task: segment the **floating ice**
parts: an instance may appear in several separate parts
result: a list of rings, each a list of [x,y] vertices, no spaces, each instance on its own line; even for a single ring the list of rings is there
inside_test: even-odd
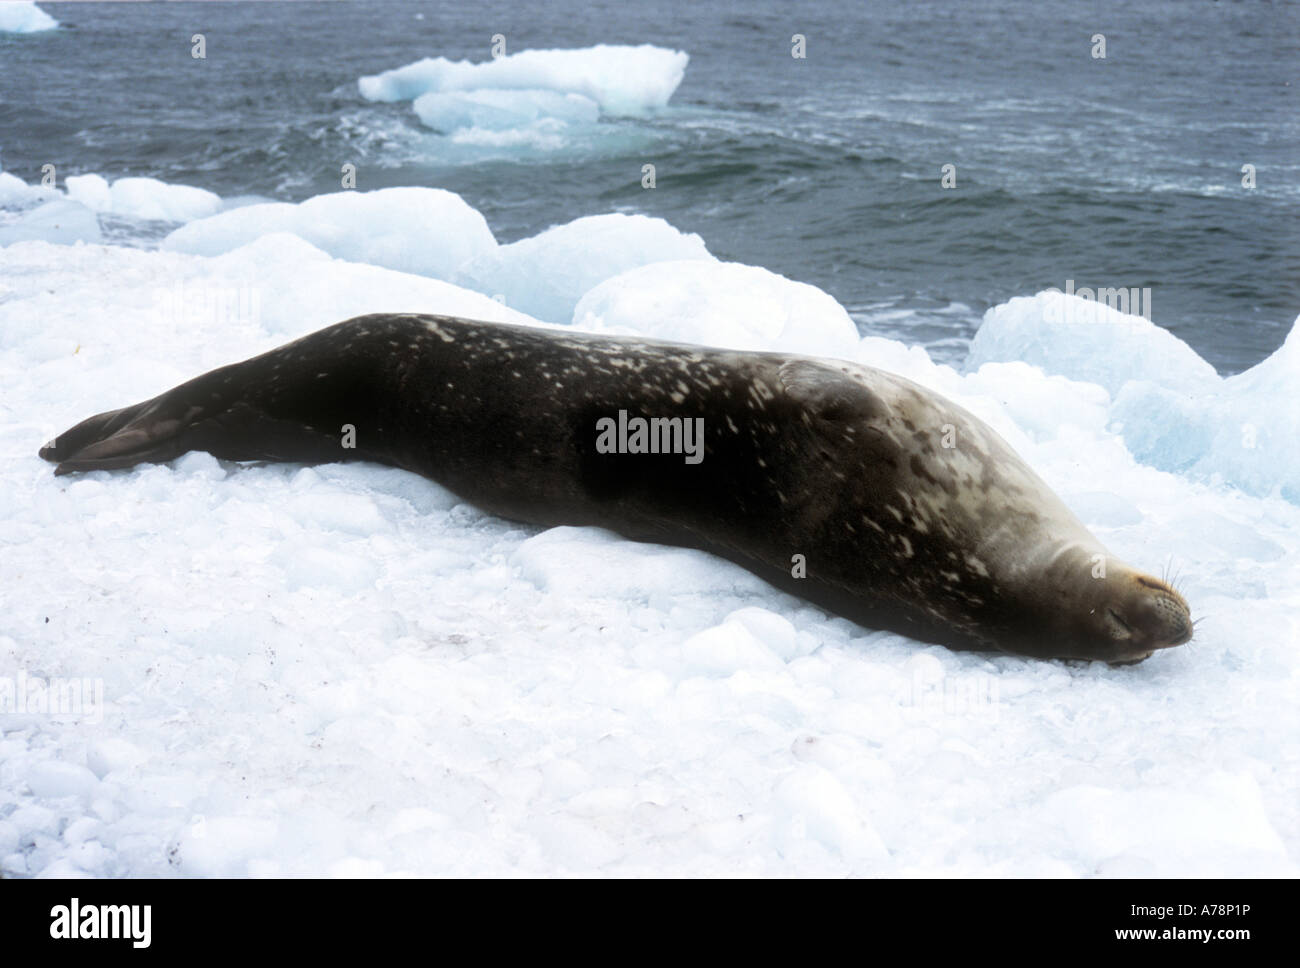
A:
[[[537,93],[544,91],[579,95],[598,105],[602,113],[609,115],[641,115],[666,104],[682,80],[689,58],[686,53],[644,44],[639,46],[601,45],[582,49],[530,50],[484,62],[450,61],[442,57],[426,59],[373,76],[361,77],[358,83],[361,95],[371,101],[409,101],[431,91],[440,93],[497,90],[515,92],[515,98],[498,101],[507,110],[527,110],[522,105],[543,108]]]
[[[166,183],[153,178],[131,177],[118,179],[111,184],[97,173],[66,178],[67,195],[70,199],[80,202],[93,210],[144,219],[183,222],[216,214],[222,207],[222,199],[214,193],[197,187]]]
[[[487,294],[503,296],[506,303],[539,319],[568,324],[572,319],[575,307],[582,295],[599,283],[625,271],[654,262],[689,259],[713,260],[699,235],[681,233],[664,220],[640,215],[609,214],[580,218],[525,239],[492,250],[461,267],[454,281]]]
[[[249,205],[189,223],[171,233],[163,242],[164,250],[209,255],[224,253],[265,234],[291,232],[336,257],[447,280],[463,262],[495,249],[496,243],[484,217],[453,192],[430,188],[406,187],[363,192],[348,191],[316,196],[299,204],[275,203]]]
[[[34,2],[21,2],[21,0],[1,0],[0,5],[0,33],[32,33],[55,29],[58,25],[58,21],[43,11]]]
[[[488,89],[471,91],[430,92],[417,97],[412,107],[424,124],[440,132],[449,133],[462,129],[501,130],[523,127],[550,118],[562,123],[594,123],[601,113],[596,102],[582,95],[543,90],[533,91],[513,91]]]

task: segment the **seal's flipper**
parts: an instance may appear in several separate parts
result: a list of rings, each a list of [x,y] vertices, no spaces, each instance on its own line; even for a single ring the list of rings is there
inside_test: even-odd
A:
[[[201,376],[147,401],[88,418],[43,446],[38,455],[57,464],[55,474],[127,468],[140,463],[163,463],[192,450],[206,451],[221,459],[295,461],[316,463],[346,460],[363,455],[343,449],[337,433],[327,433],[291,415],[270,413],[264,396],[246,382],[226,379],[230,366]]]
[[[128,467],[141,462],[162,462],[178,456],[190,448],[183,444],[185,425],[179,414],[168,413],[166,405],[167,394],[135,405],[97,415],[81,422],[41,448],[39,456],[57,464],[55,473],[61,475],[76,471]]]

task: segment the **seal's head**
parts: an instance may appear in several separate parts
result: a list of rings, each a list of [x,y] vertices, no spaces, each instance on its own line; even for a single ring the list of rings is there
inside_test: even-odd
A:
[[[1099,582],[1098,595],[1085,623],[1091,642],[1102,652],[1099,657],[1114,662],[1136,662],[1149,657],[1154,651],[1184,644],[1192,638],[1192,622],[1187,604],[1180,594],[1164,582],[1129,568],[1124,567]]]
[[[1182,645],[1192,638],[1193,626],[1186,600],[1170,585],[1110,557],[1084,553],[1084,549],[1073,548],[1049,567],[1043,584],[1039,586],[1035,607],[1025,609],[1025,614],[1034,616],[1036,628],[1025,626],[1016,638],[1016,650],[1031,655],[1089,659],[1121,664],[1143,661],[1156,651]]]
[[[885,600],[886,617],[870,613],[862,623],[961,648],[992,649],[1023,656],[1130,663],[1189,640],[1193,629],[1186,602],[1173,588],[1114,559],[1067,506],[992,428],[954,403],[902,377],[850,363],[795,359],[782,363],[779,374],[786,395],[799,405],[786,424],[807,427],[814,445],[801,466],[818,468],[800,506],[800,538],[819,521],[824,535],[840,543],[821,552],[822,568],[839,567],[833,578],[864,603]],[[787,541],[772,557],[784,563],[802,546]]]

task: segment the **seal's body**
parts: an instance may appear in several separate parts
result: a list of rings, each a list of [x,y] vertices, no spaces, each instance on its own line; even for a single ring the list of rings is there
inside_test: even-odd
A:
[[[41,450],[59,474],[165,461],[197,448],[229,460],[373,460],[421,473],[492,513],[542,525],[597,525],[636,539],[702,548],[739,562],[777,586],[865,624],[960,648],[997,649],[1031,656],[1132,661],[1191,638],[1187,606],[1173,589],[1112,559],[1052,492],[989,427],[953,403],[899,376],[847,362],[728,350],[414,314],[365,316],[332,326],[247,361],[214,370],[141,404],[86,419]]]

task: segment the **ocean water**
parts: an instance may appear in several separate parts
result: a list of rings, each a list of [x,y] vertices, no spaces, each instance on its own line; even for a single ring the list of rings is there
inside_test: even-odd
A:
[[[1065,285],[1151,289],[1151,316],[1225,374],[1243,371],[1278,349],[1300,305],[1300,116],[1296,109],[1300,11],[1295,3],[1233,2],[883,2],[702,4],[686,2],[631,4],[562,0],[529,6],[491,1],[472,4],[398,3],[42,4],[64,26],[38,35],[0,35],[0,165],[31,184],[49,162],[59,174],[143,175],[209,189],[227,198],[249,195],[291,201],[338,189],[341,165],[357,165],[358,189],[418,185],[454,190],[485,215],[500,241],[514,241],[583,215],[614,212],[653,214],[702,237],[717,257],[761,266],[823,288],[846,306],[861,332],[923,345],[935,359],[960,364],[984,311],[1011,298]],[[509,54],[532,48],[650,43],[690,54],[684,80],[664,110],[575,129],[478,140],[443,135],[422,124],[408,103],[369,103],[358,94],[356,79],[430,56],[487,61],[494,34],[504,34]],[[169,226],[118,226],[117,241],[152,246]],[[194,32],[206,36],[207,58],[189,56]],[[806,36],[806,58],[790,56],[794,33]],[[941,167],[955,165],[956,188],[940,186]],[[640,185],[644,164],[656,165],[656,188]],[[1091,56],[1096,33],[1106,35],[1106,58]],[[1241,185],[1246,163],[1255,167],[1255,188]]]

